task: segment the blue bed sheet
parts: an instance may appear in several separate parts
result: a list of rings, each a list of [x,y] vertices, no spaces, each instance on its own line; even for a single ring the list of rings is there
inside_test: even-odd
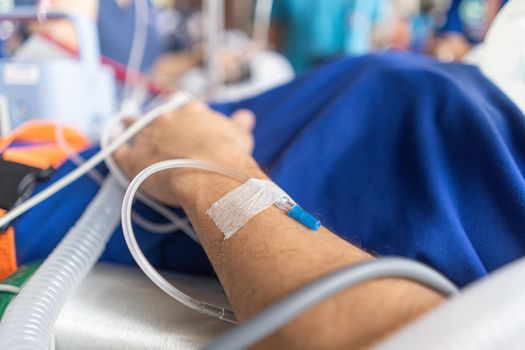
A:
[[[521,256],[525,251],[525,183],[523,177],[525,166],[525,117],[512,102],[474,67],[460,64],[443,64],[427,58],[401,53],[383,53],[332,62],[283,86],[251,99],[213,107],[228,114],[239,108],[249,108],[257,114],[255,158],[274,180],[305,208],[319,217],[326,226],[346,239],[378,255],[400,255],[418,260],[436,268],[460,285],[464,285]],[[21,262],[45,257],[80,215],[98,189],[89,178],[85,177],[54,197],[38,206],[16,221],[17,254]],[[142,246],[154,263],[161,268],[203,274],[212,272],[203,250],[183,234],[155,235],[136,229]],[[112,238],[102,260],[132,264],[119,228]],[[54,181],[74,168],[68,163],[59,169]],[[141,208],[145,215],[156,220],[162,220],[145,208]]]

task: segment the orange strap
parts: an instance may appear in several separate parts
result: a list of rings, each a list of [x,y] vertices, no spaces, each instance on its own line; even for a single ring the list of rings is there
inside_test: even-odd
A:
[[[14,230],[11,226],[6,232],[0,232],[0,281],[17,270],[17,266],[15,244]],[[0,216],[6,214],[4,210],[0,209]]]
[[[67,152],[57,142],[57,132],[61,135],[65,144],[70,148],[72,152],[80,152],[89,146],[89,140],[78,131],[70,127],[61,127],[53,122],[39,121],[30,121],[22,125],[13,131],[10,135],[5,138],[0,138],[0,151],[4,160],[15,162],[42,169],[46,169],[50,167],[57,167],[63,163],[68,157]],[[12,142],[27,142],[27,145],[19,147],[15,146],[13,148]]]

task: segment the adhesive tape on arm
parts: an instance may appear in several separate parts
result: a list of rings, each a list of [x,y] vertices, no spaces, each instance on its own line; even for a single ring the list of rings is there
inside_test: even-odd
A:
[[[224,239],[229,239],[239,230],[252,218],[259,213],[268,208],[281,199],[288,196],[284,191],[271,181],[258,179],[249,179],[244,184],[225,195],[212,205],[206,212],[218,228],[224,235]]]

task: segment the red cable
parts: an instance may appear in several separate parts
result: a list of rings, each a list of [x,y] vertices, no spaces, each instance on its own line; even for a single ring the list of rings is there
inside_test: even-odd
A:
[[[155,95],[165,94],[169,94],[174,91],[155,82],[151,78],[139,71],[130,70],[130,83],[133,85],[143,85],[147,88],[149,92]],[[116,78],[122,82],[126,82],[126,78],[128,73],[128,70],[126,66],[106,56],[101,55],[101,63],[109,66],[113,68]],[[39,33],[43,38],[67,52],[73,56],[78,57],[78,50],[57,40],[50,33]]]

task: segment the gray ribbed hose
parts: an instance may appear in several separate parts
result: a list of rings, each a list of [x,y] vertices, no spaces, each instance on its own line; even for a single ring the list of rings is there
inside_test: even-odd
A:
[[[98,194],[88,207],[83,215],[22,289],[20,293],[9,306],[0,323],[0,349],[21,350],[29,350],[48,349],[56,321],[61,310],[72,294],[99,258],[103,251],[109,238],[119,222],[121,205],[124,191],[113,178],[108,177]]]

